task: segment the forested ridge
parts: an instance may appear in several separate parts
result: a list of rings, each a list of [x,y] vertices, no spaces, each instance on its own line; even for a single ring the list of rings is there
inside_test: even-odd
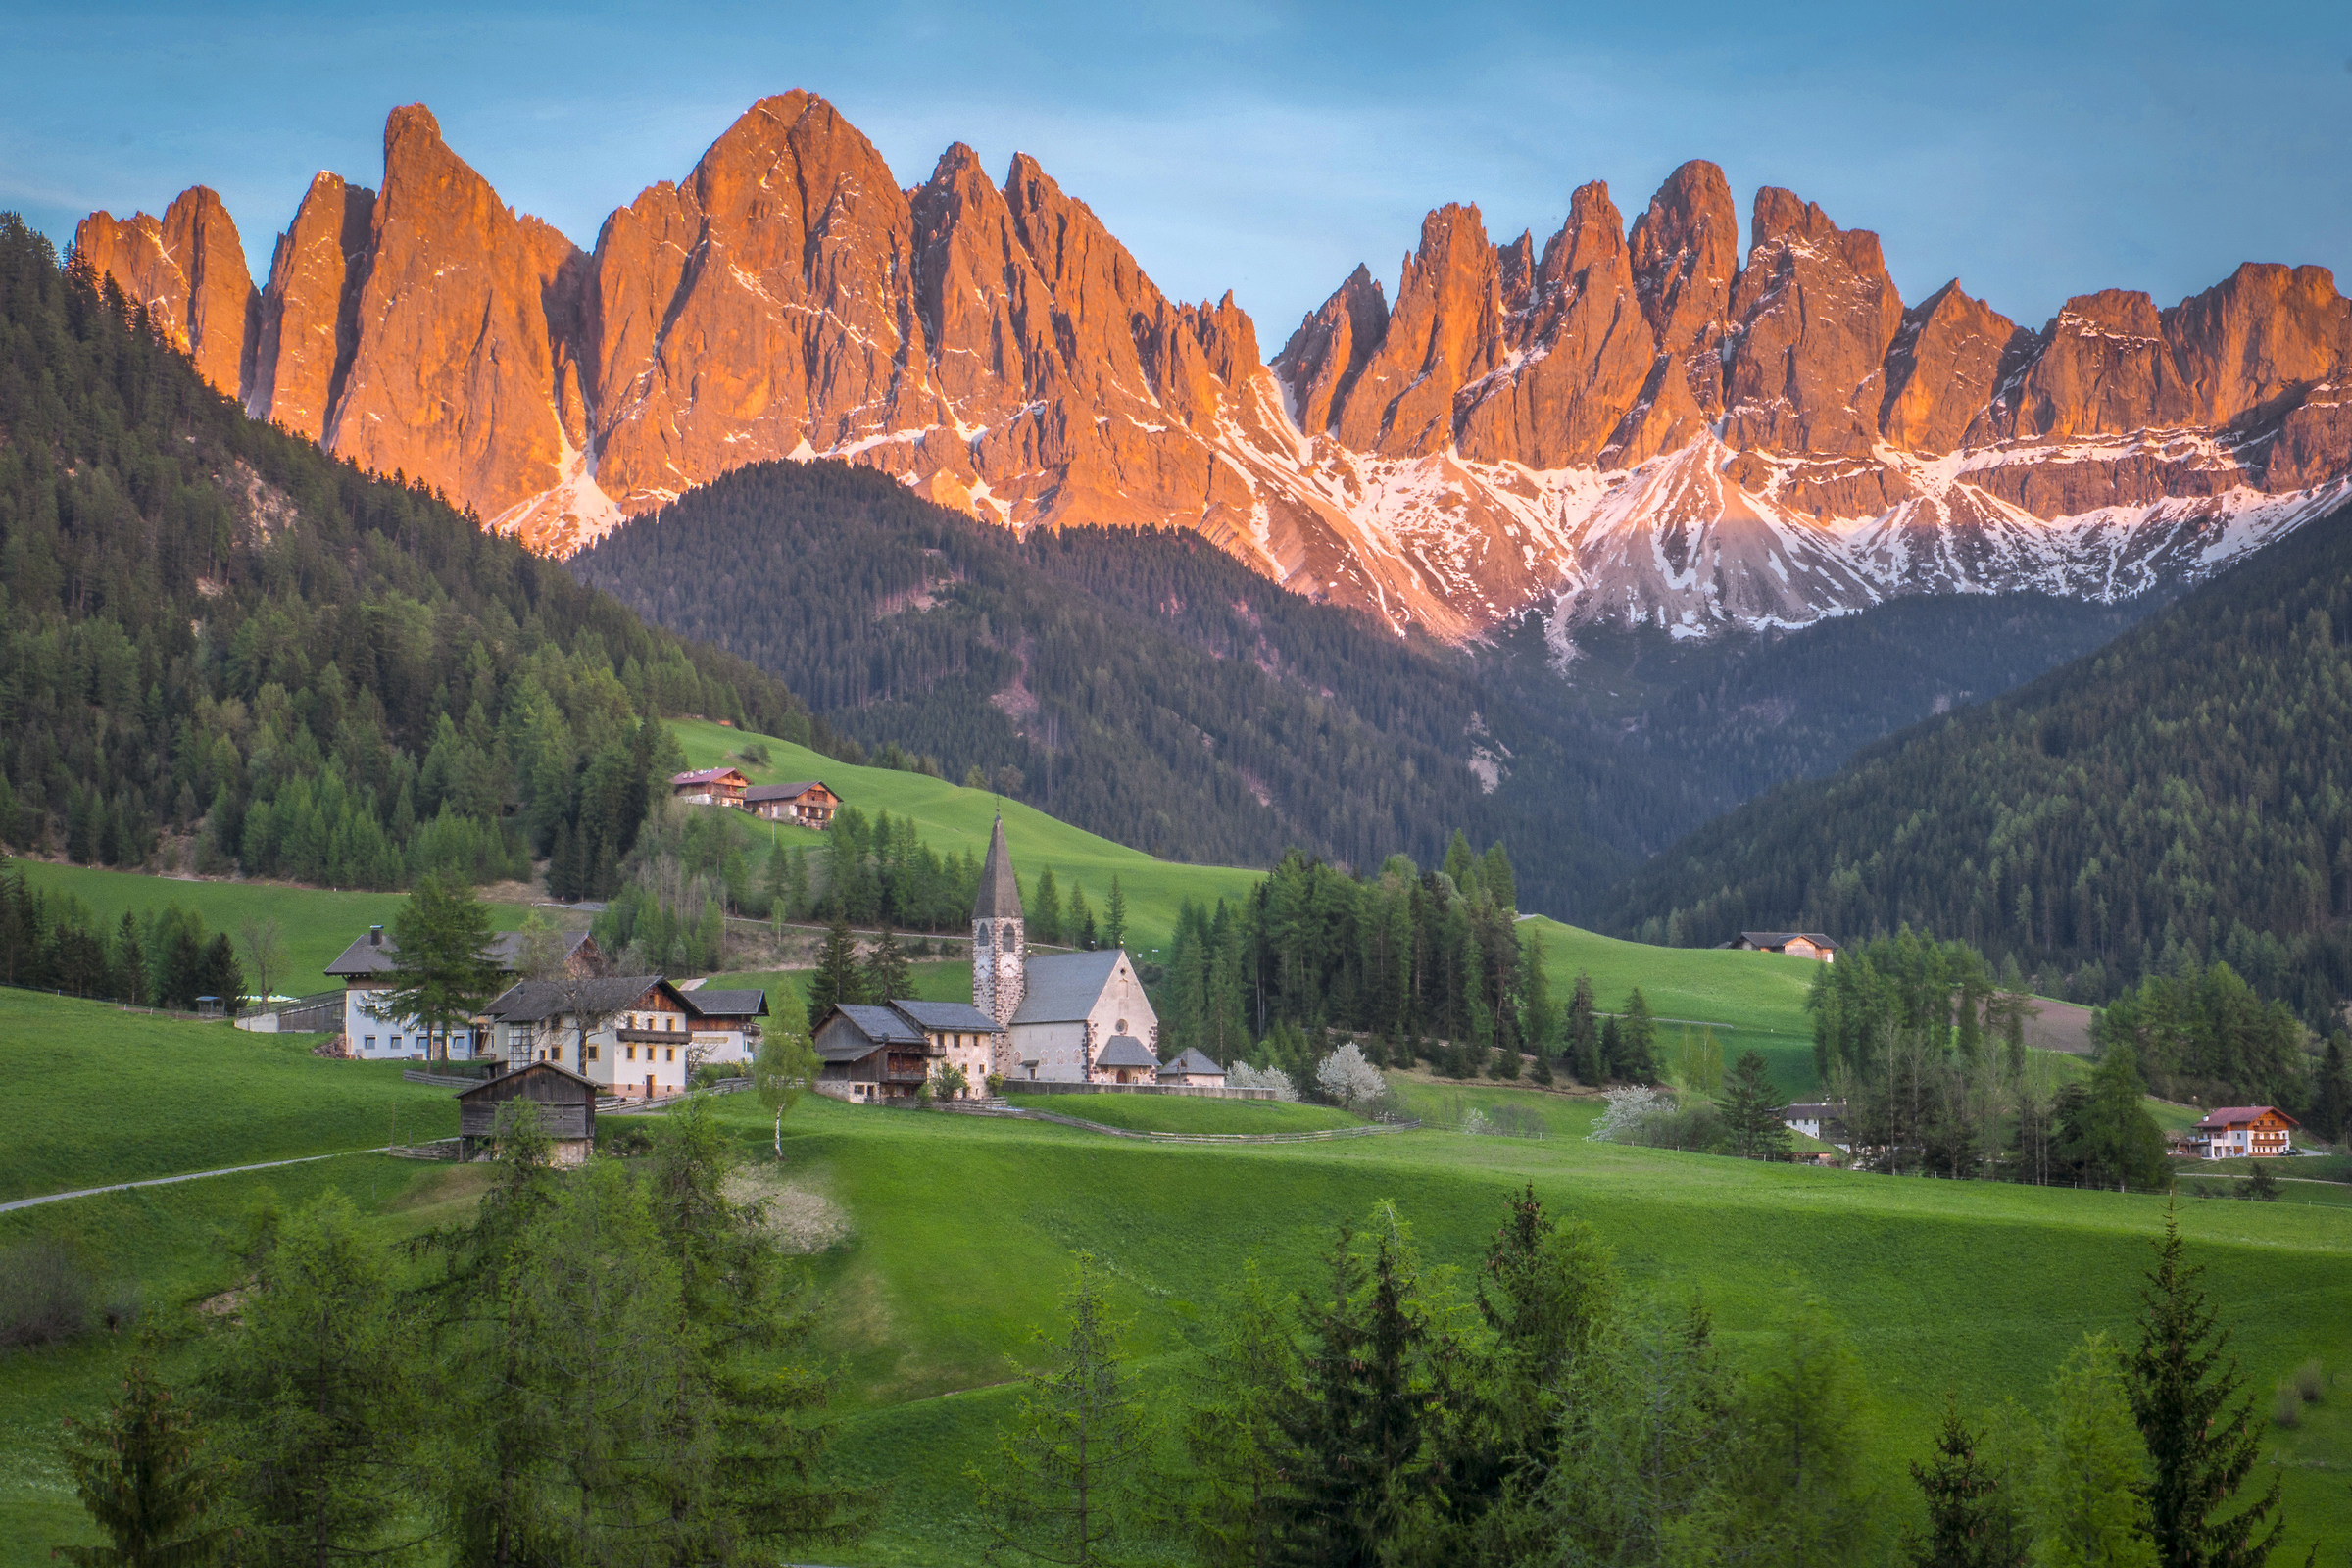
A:
[[[344,886],[394,887],[440,866],[479,879],[529,874],[532,856],[552,856],[551,887],[573,894],[608,888],[644,813],[649,777],[676,761],[658,714],[698,711],[830,749],[833,737],[778,680],[730,656],[683,642],[400,477],[375,478],[246,415],[211,389],[120,294],[61,266],[50,245],[11,215],[0,215],[0,843],[118,866],[191,858],[198,870],[272,874]]]
[[[612,535],[573,563],[581,576],[675,631],[709,641],[771,670],[850,735],[937,757],[951,778],[973,773],[1061,818],[1165,858],[1269,865],[1294,844],[1370,871],[1393,853],[1436,862],[1455,830],[1509,843],[1530,906],[1574,910],[1646,846],[1665,843],[1686,824],[1672,795],[1620,780],[1613,754],[1570,714],[1549,725],[1489,687],[1467,655],[1395,634],[1359,613],[1294,596],[1189,532],[1066,530],[1021,538],[932,505],[869,469],[826,462],[743,467]],[[1488,793],[1470,762],[1491,758],[1498,787]]]
[[[2148,974],[2192,975],[2215,959],[2326,1030],[2352,977],[2352,516],[2341,514],[2310,525],[2087,657],[1986,705],[1923,724],[1866,750],[1830,779],[1783,788],[1699,830],[1616,890],[1602,914],[1609,929],[1683,946],[1719,943],[1742,928],[1819,928],[1852,941],[1907,924],[1973,944],[1999,963],[2086,1001],[2105,1001]]]

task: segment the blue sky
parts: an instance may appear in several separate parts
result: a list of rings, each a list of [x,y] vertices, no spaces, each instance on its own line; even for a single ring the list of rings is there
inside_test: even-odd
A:
[[[2169,305],[2250,259],[2327,265],[2352,283],[2352,6],[1800,5],[1302,5],[1205,0],[1184,5],[935,6],[881,0],[692,8],[509,2],[359,7],[192,0],[171,7],[0,2],[9,93],[0,99],[0,200],[63,242],[86,209],[156,211],[191,182],[220,190],[260,270],[313,172],[325,167],[375,184],[384,112],[412,99],[431,104],[451,143],[512,202],[591,246],[602,216],[655,179],[677,177],[754,98],[801,85],[834,99],[912,185],[951,140],[970,141],[995,171],[1022,149],[1096,209],[1164,289],[1189,300],[1236,290],[1268,351],[1360,260],[1391,285],[1428,207],[1476,201],[1495,238],[1555,229],[1577,183],[1603,177],[1630,221],[1667,172],[1691,156],[1722,163],[1743,209],[1759,183],[1791,187],[1846,226],[1877,228],[1906,300],[1950,278],[2033,326],[2072,294],[2106,286],[2144,288]]]

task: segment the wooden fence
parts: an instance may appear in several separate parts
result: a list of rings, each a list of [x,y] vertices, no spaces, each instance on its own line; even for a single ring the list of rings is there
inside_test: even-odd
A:
[[[1019,1107],[949,1102],[937,1103],[933,1108],[958,1114],[1040,1120],[1103,1135],[1147,1142],[1225,1146],[1320,1142],[1416,1130],[1422,1125],[1419,1119],[1349,1127],[1270,1133],[1182,1133],[1120,1128],[1056,1113]]]

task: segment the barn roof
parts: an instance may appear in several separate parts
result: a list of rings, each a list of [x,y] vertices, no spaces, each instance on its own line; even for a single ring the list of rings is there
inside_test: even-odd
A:
[[[388,973],[396,966],[397,945],[391,935],[380,927],[371,927],[369,932],[356,939],[323,972],[340,978]],[[525,935],[518,930],[499,934],[485,950],[502,969],[512,972],[519,965]],[[589,932],[558,932],[567,958],[591,941]]]
[[[2299,1127],[2300,1123],[2278,1107],[2267,1105],[2214,1107],[2196,1126],[2200,1129],[2223,1130],[2233,1124],[2250,1123],[2267,1113],[2276,1115],[2291,1127]]]
[[[1032,956],[1026,961],[1023,999],[1010,1021],[1013,1025],[1072,1021],[1085,1018],[1102,995],[1124,953],[1115,950]]]
[[[517,1086],[534,1074],[552,1075],[587,1091],[587,1097],[592,1100],[604,1092],[598,1085],[580,1074],[554,1062],[536,1061],[512,1068],[457,1093],[456,1098],[463,1101],[480,1096],[497,1099],[509,1098]],[[494,1089],[504,1089],[506,1093],[495,1095],[487,1094]]]
[[[690,1013],[695,1007],[662,975],[648,975],[561,981],[525,981],[508,989],[486,1008],[487,1015],[509,1022],[540,1022],[552,1016],[575,1010],[596,1014],[619,1011],[650,991],[662,990]]]
[[[748,805],[774,800],[795,800],[814,789],[825,788],[829,794],[834,793],[820,780],[752,786],[745,791],[744,798]]]
[[[967,1003],[912,1000],[892,1000],[890,1006],[911,1022],[924,1029],[946,1031],[975,1031],[987,1033],[1002,1033],[1002,1026],[992,1017]]]
[[[816,1052],[820,1059],[831,1061],[857,1060],[887,1045],[926,1045],[924,1034],[891,1007],[863,1004],[837,1004],[818,1024],[813,1034]],[[846,1022],[863,1044],[842,1040],[837,1030],[829,1044],[827,1037],[830,1024],[837,1017]]]
[[[1160,1071],[1165,1076],[1224,1076],[1224,1067],[1196,1048],[1188,1048],[1176,1057],[1161,1066]]]
[[[747,1017],[766,1014],[768,1010],[766,991],[755,988],[720,990],[698,988],[683,994],[690,1008],[697,1014],[717,1017]]]
[[[673,786],[684,786],[699,783],[716,782],[729,777],[742,778],[740,771],[732,766],[719,767],[683,772],[673,775],[670,781]]]

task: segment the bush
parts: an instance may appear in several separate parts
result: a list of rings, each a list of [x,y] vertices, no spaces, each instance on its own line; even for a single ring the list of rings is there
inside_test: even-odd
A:
[[[651,1130],[640,1120],[632,1118],[615,1128],[601,1140],[601,1152],[609,1156],[624,1158],[637,1157],[651,1152],[654,1146]]]
[[[2293,1376],[2293,1383],[2300,1399],[2308,1404],[2321,1402],[2325,1387],[2325,1377],[2323,1363],[2315,1358],[2301,1363]]]
[[[87,1330],[91,1313],[92,1283],[70,1251],[56,1242],[38,1241],[18,1246],[0,1254],[0,1348],[27,1348],[64,1342]]]
[[[2292,1381],[2282,1381],[2277,1386],[2274,1396],[2273,1419],[2278,1426],[2291,1428],[2298,1426],[2301,1422],[2303,1399]]]
[[[1274,1089],[1277,1101],[1297,1102],[1299,1096],[1288,1073],[1278,1068],[1256,1068],[1244,1061],[1237,1060],[1227,1066],[1226,1080],[1229,1087]]]

